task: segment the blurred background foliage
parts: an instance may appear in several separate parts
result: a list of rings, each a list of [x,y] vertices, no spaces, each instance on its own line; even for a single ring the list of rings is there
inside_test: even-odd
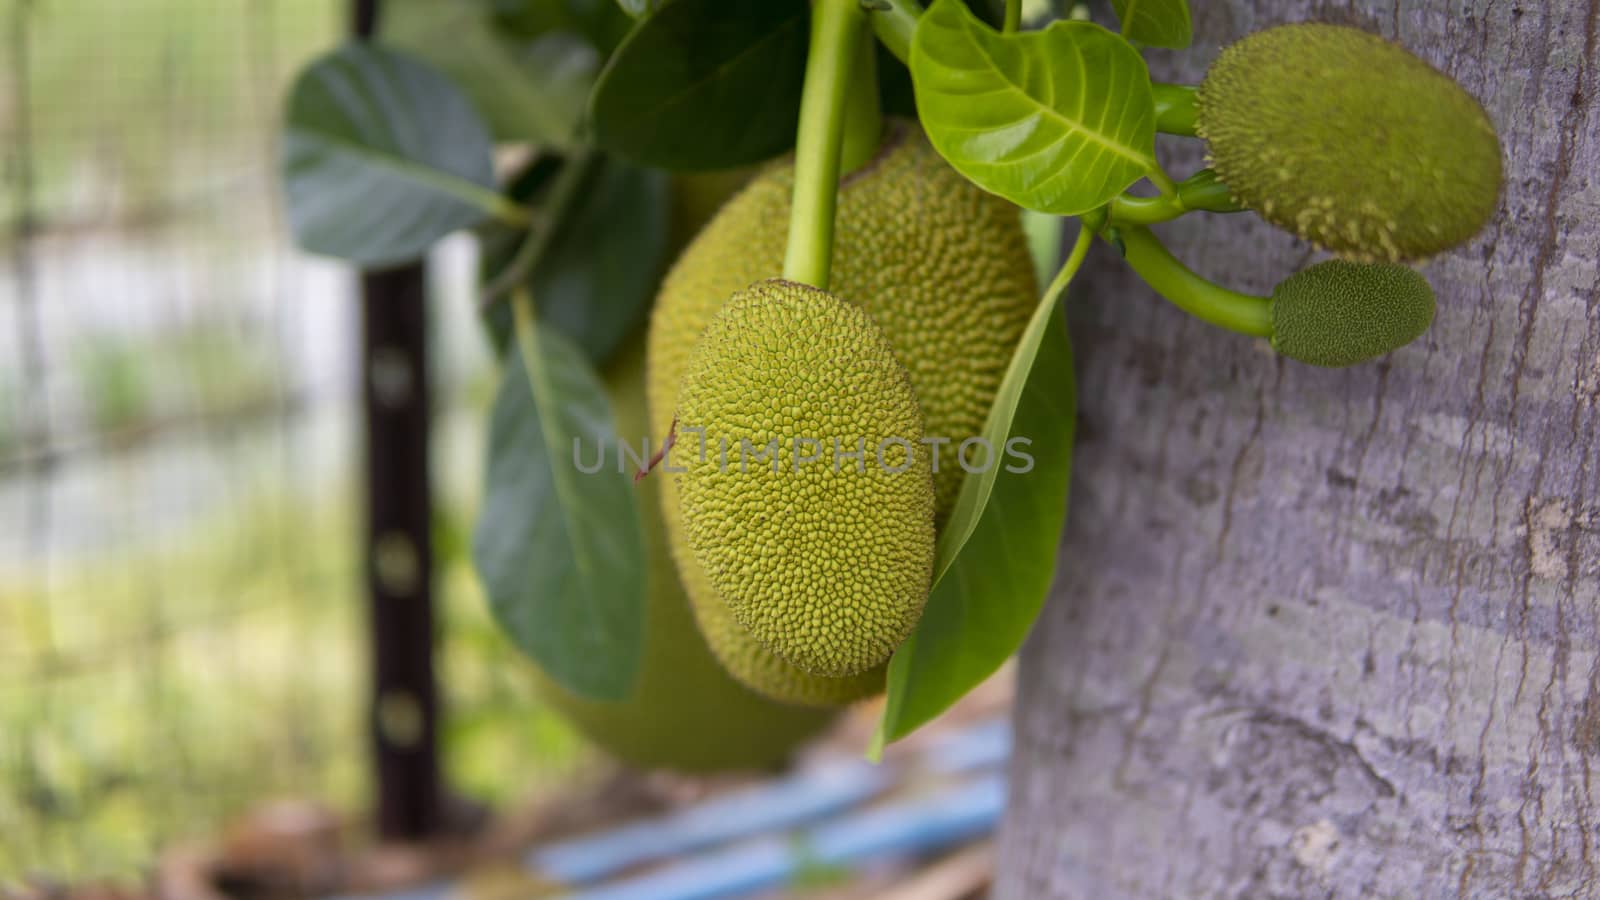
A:
[[[344,0],[0,0],[0,211],[0,759],[0,886],[32,873],[66,880],[139,878],[162,846],[209,833],[249,807],[283,796],[313,797],[350,812],[365,804],[365,632],[352,461],[358,457],[355,286],[347,268],[298,254],[288,245],[273,179],[281,96],[297,67],[342,39],[348,10]],[[533,700],[525,663],[489,619],[466,557],[493,365],[463,291],[477,271],[471,241],[456,237],[434,254],[436,449],[445,759],[453,788],[489,802],[514,800],[595,765],[576,737]],[[557,140],[572,123],[597,61],[591,51],[518,3],[501,0],[391,0],[393,38],[478,60],[480,73],[534,71],[574,90],[536,100],[507,90],[488,113],[513,133]],[[565,52],[530,52],[540,40]]]

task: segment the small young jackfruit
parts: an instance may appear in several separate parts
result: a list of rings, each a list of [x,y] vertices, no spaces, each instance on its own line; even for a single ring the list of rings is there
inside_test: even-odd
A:
[[[708,325],[692,355],[678,396],[676,478],[688,545],[725,605],[758,642],[805,672],[835,678],[859,674],[884,663],[915,626],[930,590],[935,542],[933,481],[921,410],[906,371],[865,311],[817,288],[773,278],[736,293]]]
[[[1304,22],[1257,31],[1226,48],[1208,70],[1197,95],[1198,133],[1206,139],[1213,168],[1241,203],[1270,222],[1320,246],[1355,260],[1398,261],[1428,256],[1466,241],[1486,223],[1496,209],[1502,176],[1497,134],[1480,104],[1457,83],[1396,44],[1354,28]]]
[[[830,288],[837,296],[862,308],[874,319],[908,373],[923,411],[927,436],[951,441],[936,445],[937,522],[948,515],[964,475],[951,450],[967,437],[980,433],[1009,360],[1036,304],[1038,291],[1017,208],[981,190],[946,164],[913,123],[895,121],[887,128],[884,145],[869,163],[840,181]],[[793,161],[774,163],[727,203],[688,247],[665,279],[649,328],[648,390],[653,434],[668,433],[678,404],[678,392],[691,350],[713,316],[734,293],[783,269],[794,177]],[[700,626],[718,659],[742,682],[775,699],[811,705],[840,705],[880,692],[883,685],[883,667],[840,679],[809,674],[764,649],[735,621],[687,547],[674,480],[662,478],[662,502],[673,553]]]
[[[624,761],[640,766],[690,772],[770,768],[780,764],[805,740],[818,734],[835,718],[834,710],[812,709],[772,701],[731,678],[709,650],[698,629],[669,555],[657,491],[661,479],[649,478],[638,485],[648,564],[643,657],[632,694],[623,701],[596,701],[575,696],[535,669],[537,692],[594,743]],[[624,346],[604,375],[619,435],[636,448],[646,432],[643,341]]]
[[[1273,320],[1272,347],[1279,353],[1302,362],[1327,367],[1349,366],[1380,356],[1417,339],[1431,323],[1436,306],[1433,291],[1423,276],[1408,267],[1392,264],[1364,264],[1331,259],[1297,273],[1277,285],[1270,300]]]

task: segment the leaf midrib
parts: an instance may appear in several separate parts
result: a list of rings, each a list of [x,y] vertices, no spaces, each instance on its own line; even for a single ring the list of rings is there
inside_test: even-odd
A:
[[[500,195],[464,177],[430,166],[397,153],[381,152],[351,140],[304,126],[291,125],[288,129],[289,136],[299,137],[332,148],[337,152],[356,158],[367,164],[394,172],[416,183],[449,195],[488,214],[492,213],[500,201]]]
[[[581,510],[570,493],[571,487],[559,473],[560,448],[555,444],[554,419],[562,414],[561,407],[554,402],[554,392],[549,382],[549,373],[544,364],[542,341],[536,332],[518,335],[519,355],[535,408],[535,421],[546,449],[551,484],[557,496],[557,502],[575,567],[587,593],[595,586],[595,562],[588,554],[585,542],[575,538],[583,531]],[[599,638],[592,646],[601,647],[615,643],[593,616],[584,616],[590,634]],[[621,693],[605,690],[592,695],[599,699],[613,699]]]
[[[760,55],[768,44],[785,34],[799,16],[792,16],[783,20],[780,27],[772,29],[756,41],[745,47],[700,77],[685,84],[682,89],[662,99],[657,106],[659,114],[647,119],[655,122],[671,118],[670,111],[683,105],[691,94],[698,92],[701,88],[724,78],[752,55]],[[635,129],[635,133],[645,131],[655,134],[655,127],[647,129]]]
[[[1072,118],[1036,98],[1010,79],[1008,75],[989,53],[979,37],[972,35],[971,44],[986,65],[1010,91],[1019,95],[1041,110],[1057,120],[1066,128],[1126,159],[1146,167],[1152,166],[1154,162],[1152,157],[1122,143],[1105,137],[1082,122]],[[1073,45],[1074,56],[1081,70],[1086,69],[1080,49]]]

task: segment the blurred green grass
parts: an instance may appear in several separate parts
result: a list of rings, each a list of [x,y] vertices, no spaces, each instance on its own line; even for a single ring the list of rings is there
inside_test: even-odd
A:
[[[47,221],[61,208],[118,206],[129,212],[184,203],[203,194],[196,172],[215,177],[246,174],[277,120],[284,91],[301,61],[338,41],[347,18],[346,3],[336,0],[147,0],[110,3],[99,0],[0,0],[0,26],[7,45],[0,71],[0,136],[8,145],[20,136],[22,119],[16,106],[19,55],[26,58],[29,105],[27,118],[36,203]],[[0,209],[15,209],[14,179],[0,179]],[[24,53],[11,53],[10,32],[20,21],[26,36]],[[240,162],[233,168],[215,164],[232,157]]]
[[[23,573],[0,577],[0,835],[0,882],[32,873],[74,881],[92,878],[132,880],[147,872],[161,846],[209,835],[230,818],[274,797],[306,797],[357,812],[367,803],[364,617],[355,542],[357,524],[347,499],[312,508],[282,500],[262,500],[202,526],[172,549],[96,560],[59,572],[47,587]],[[488,802],[505,803],[570,777],[588,759],[577,736],[533,698],[525,664],[494,627],[444,525],[441,589],[441,680],[445,698],[444,754],[452,787]]]
[[[142,881],[162,846],[215,835],[230,818],[272,798],[303,796],[355,814],[368,803],[365,616],[354,492],[342,489],[311,500],[267,473],[229,488],[202,520],[172,535],[141,536],[138,547],[69,558],[51,548],[26,568],[0,571],[0,887],[29,873],[60,880]],[[302,62],[341,40],[348,16],[347,0],[0,0],[0,153],[10,177],[27,157],[37,241],[68,243],[88,228],[84,253],[148,251],[176,278],[193,277],[225,251],[249,258],[281,246],[285,233],[271,206],[277,122],[288,85]],[[439,539],[440,680],[445,702],[444,757],[453,788],[500,805],[571,779],[591,759],[571,730],[535,701],[526,664],[491,622],[466,559],[465,512],[449,508],[450,497],[465,496],[459,471],[441,467]],[[262,323],[229,336],[224,313],[220,332],[205,320],[158,334],[65,332],[50,363],[79,382],[87,426],[102,435],[185,414],[224,411],[282,388]],[[0,454],[16,448],[24,390],[18,370],[0,365]],[[0,176],[0,245],[13,241],[18,179]],[[129,498],[105,496],[103,512],[120,535]],[[199,439],[219,454],[232,453],[225,425]],[[100,463],[133,479],[146,470],[109,458]],[[210,299],[219,313],[239,298],[220,290]],[[71,296],[72,314],[91,321],[95,311]],[[24,59],[27,109],[17,107]],[[43,471],[32,474],[47,491],[59,489]],[[26,52],[12,53],[17,27]]]

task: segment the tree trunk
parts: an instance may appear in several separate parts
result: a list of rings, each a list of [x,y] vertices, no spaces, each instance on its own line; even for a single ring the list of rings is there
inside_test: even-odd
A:
[[[1439,295],[1438,319],[1422,340],[1374,364],[1329,372],[1275,357],[1262,343],[1223,333],[1173,311],[1102,252],[1071,312],[1079,356],[1082,417],[1071,512],[1057,587],[1023,654],[1011,802],[1002,838],[998,898],[1328,897],[1600,897],[1600,268],[1600,0],[1359,0],[1348,5],[1304,0],[1212,0],[1196,3],[1197,49],[1152,60],[1157,78],[1196,82],[1219,45],[1270,23],[1314,19],[1352,24],[1396,39],[1454,77],[1483,102],[1501,134],[1507,178],[1498,218],[1473,243],[1423,268]],[[1178,256],[1217,281],[1263,294],[1312,252],[1249,216],[1192,216],[1161,230]],[[1184,173],[1199,164],[1191,152],[1172,161]]]

